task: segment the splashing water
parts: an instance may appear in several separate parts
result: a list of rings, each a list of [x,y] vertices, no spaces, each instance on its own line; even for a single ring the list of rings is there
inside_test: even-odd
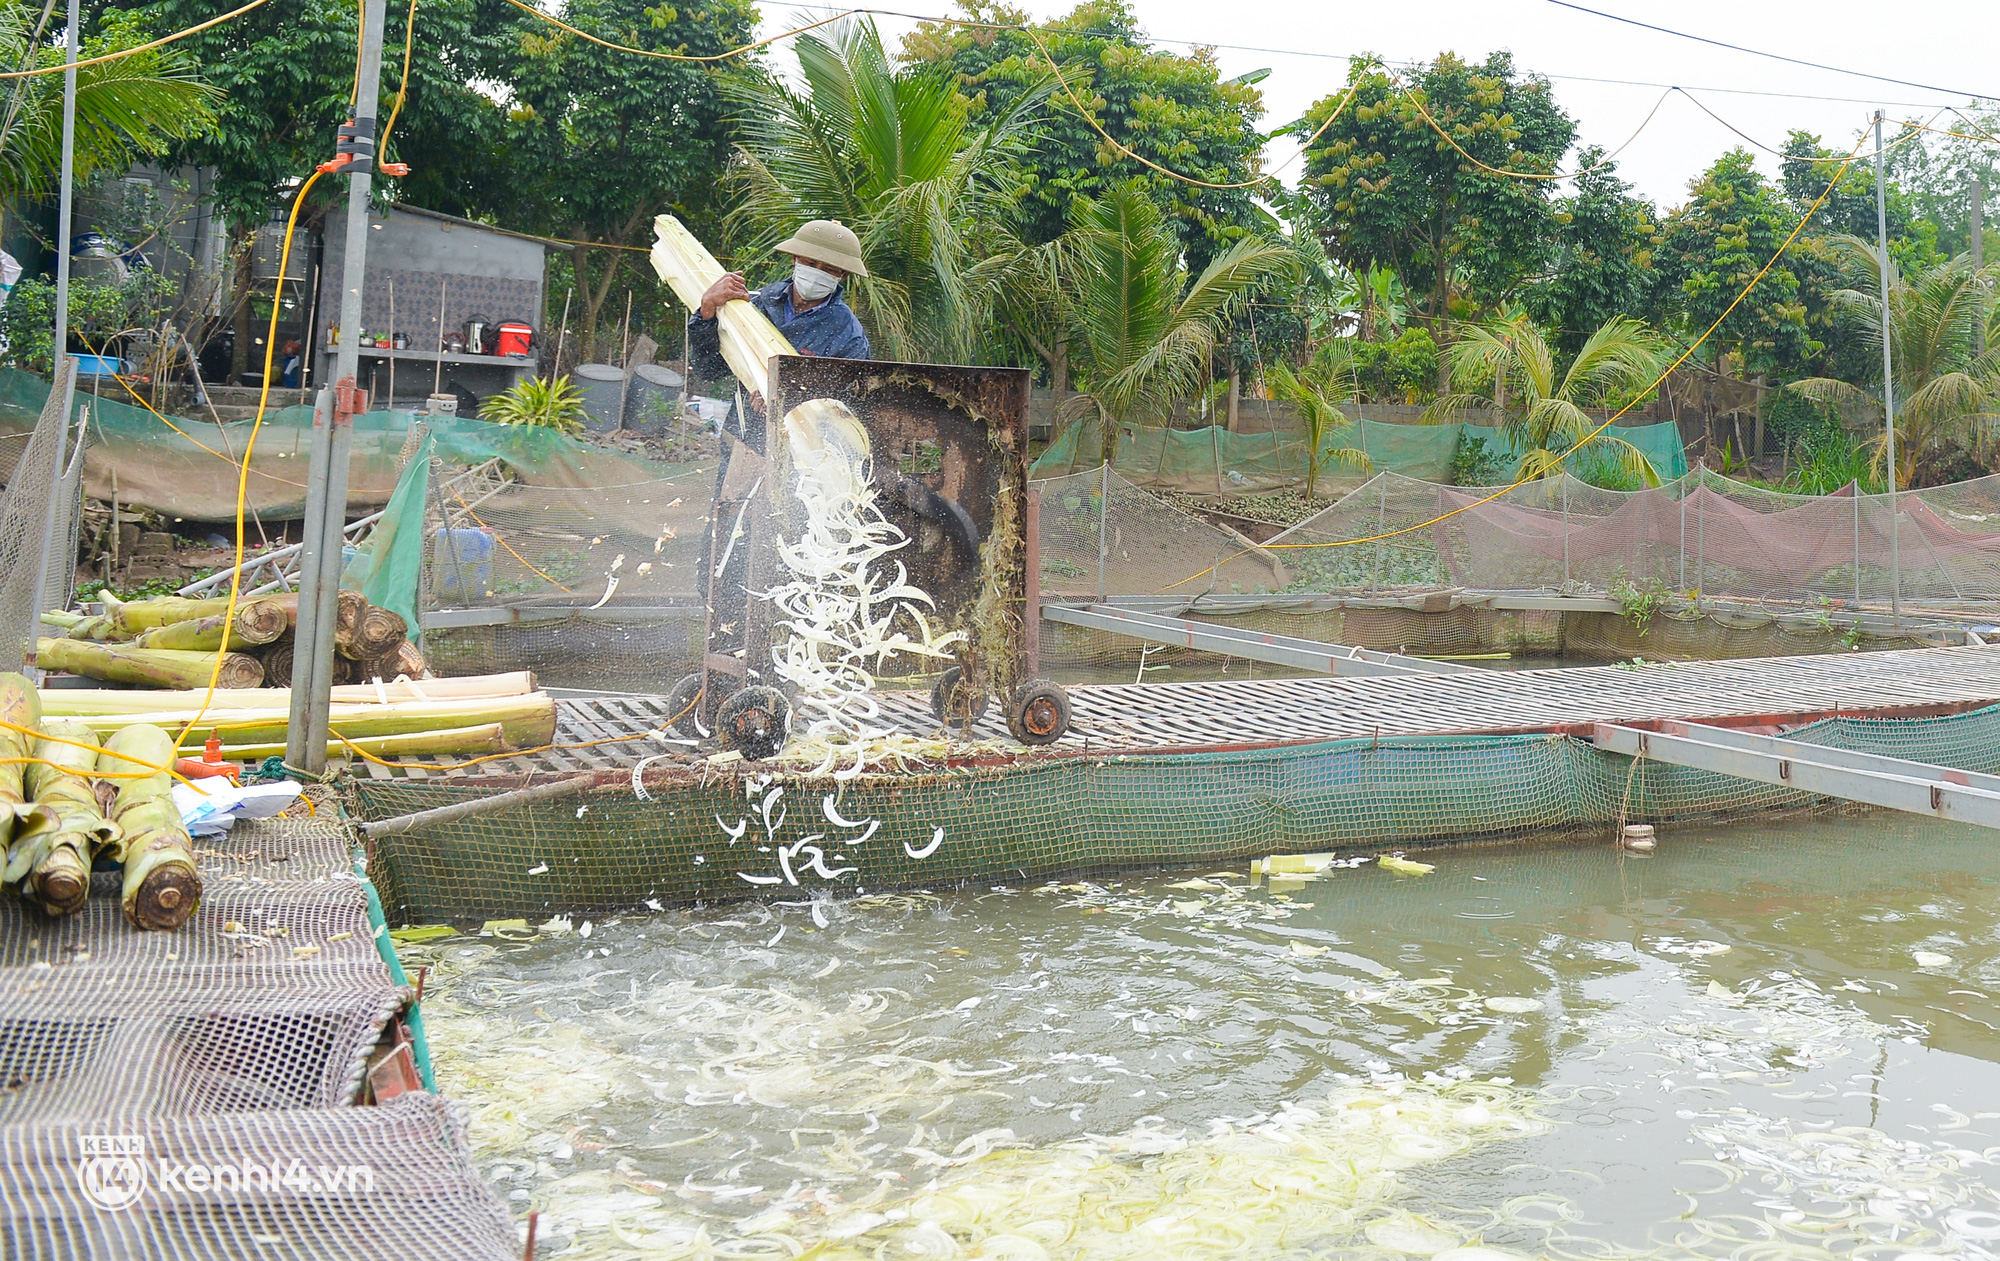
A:
[[[1887,1261],[2000,1254],[2000,927],[2000,855],[1972,829],[1838,819],[1693,836],[1666,831],[1658,857],[1631,861],[1604,847],[1431,852],[1437,871],[1416,882],[1368,866],[1323,876],[1306,899],[1270,893],[1235,873],[1206,872],[671,912],[528,941],[455,938],[424,949],[438,967],[426,1005],[442,1089],[472,1108],[476,1157],[517,1211],[541,1209],[546,1258],[1342,1257],[1362,1261],[1505,1261],[1512,1257]],[[1950,969],[1916,969],[1916,947],[1951,955]]]

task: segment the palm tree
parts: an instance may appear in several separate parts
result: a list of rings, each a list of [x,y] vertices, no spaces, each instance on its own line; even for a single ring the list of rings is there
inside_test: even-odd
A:
[[[963,361],[982,333],[996,282],[1018,251],[991,232],[1013,193],[1013,161],[1029,143],[1028,125],[1047,89],[1024,93],[1014,106],[982,129],[968,127],[965,103],[950,72],[924,65],[893,69],[874,23],[866,19],[837,23],[828,40],[804,35],[794,45],[804,82],[803,91],[762,70],[734,78],[727,89],[740,108],[737,179],[744,196],[728,222],[741,256],[761,257],[806,219],[837,218],[858,232],[871,276],[849,281],[851,298],[885,358]]]
[[[1175,403],[1198,392],[1209,367],[1219,324],[1237,301],[1264,282],[1297,266],[1297,254],[1289,244],[1258,236],[1246,236],[1213,260],[1191,284],[1182,260],[1180,240],[1140,188],[1126,183],[1097,199],[1077,198],[1065,242],[1063,282],[1076,331],[1072,355],[1088,388],[1069,402],[1069,416],[1096,414],[1102,428],[1104,459],[1113,457],[1118,426],[1133,415],[1147,415],[1165,422]]]
[[[74,170],[79,185],[97,172],[121,170],[140,157],[163,153],[170,142],[198,137],[212,124],[218,92],[197,79],[192,61],[170,50],[152,50],[78,69]],[[11,80],[0,104],[0,204],[14,205],[49,192],[59,175],[63,127],[63,75],[51,74]],[[0,65],[15,71],[61,65],[64,50],[49,38],[52,7],[30,6],[19,0],[0,0]],[[100,55],[144,42],[131,23],[112,20],[101,37],[87,41],[84,56]]]
[[[1514,475],[1521,479],[1546,477],[1561,471],[1565,458],[1578,450],[1594,453],[1619,471],[1650,486],[1659,485],[1659,474],[1639,448],[1606,432],[1589,437],[1602,424],[1584,409],[1624,403],[1654,383],[1667,356],[1664,339],[1638,320],[1615,315],[1596,330],[1561,373],[1546,333],[1524,314],[1512,314],[1481,325],[1460,325],[1457,339],[1445,351],[1449,379],[1456,392],[1440,398],[1426,414],[1434,420],[1473,406],[1491,407],[1501,414],[1501,430],[1516,447],[1525,449]]]
[[[1309,499],[1317,497],[1317,477],[1328,462],[1364,470],[1372,469],[1372,462],[1363,450],[1351,446],[1322,450],[1329,435],[1350,423],[1339,405],[1358,401],[1358,385],[1353,368],[1353,340],[1343,338],[1323,344],[1297,374],[1281,360],[1270,365],[1265,374],[1276,395],[1294,404],[1307,440],[1306,494]]]
[[[1914,484],[1920,472],[1940,463],[1969,438],[1977,443],[1995,417],[1995,403],[2000,397],[2000,344],[1989,338],[1982,354],[1979,333],[1994,319],[1993,279],[2000,268],[1977,273],[1964,255],[1906,276],[1890,265],[1889,332],[1896,401],[1896,480],[1899,487]],[[1832,294],[1874,353],[1870,365],[1881,362],[1882,305],[1877,254],[1864,240],[1844,235],[1832,243],[1862,285]],[[1788,387],[1816,401],[1859,404],[1881,415],[1883,403],[1879,379],[1871,392],[1846,381],[1809,377]],[[1885,465],[1886,431],[1871,440],[1876,467]]]

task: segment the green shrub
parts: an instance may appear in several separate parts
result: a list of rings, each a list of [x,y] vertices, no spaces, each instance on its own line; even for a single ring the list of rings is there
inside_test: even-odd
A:
[[[583,395],[566,374],[550,378],[529,377],[520,381],[506,391],[488,398],[480,404],[479,419],[502,424],[547,427],[566,433],[580,432],[584,418]]]

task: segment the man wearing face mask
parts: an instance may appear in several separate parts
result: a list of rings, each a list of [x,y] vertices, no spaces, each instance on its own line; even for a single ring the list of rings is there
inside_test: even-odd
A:
[[[844,300],[844,281],[849,275],[868,276],[856,234],[836,220],[816,220],[805,223],[775,250],[794,259],[792,275],[751,292],[741,272],[725,273],[703,295],[700,307],[687,323],[694,375],[712,379],[730,372],[721,352],[717,311],[730,300],[747,300],[753,303],[802,355],[858,359],[871,358],[870,342],[856,315]],[[763,400],[754,396],[752,401],[761,412]]]

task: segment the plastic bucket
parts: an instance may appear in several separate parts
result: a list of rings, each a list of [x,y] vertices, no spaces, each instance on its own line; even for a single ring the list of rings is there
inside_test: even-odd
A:
[[[432,554],[432,598],[440,603],[465,605],[483,602],[489,598],[492,579],[495,538],[491,530],[480,528],[438,529],[434,534]]]

